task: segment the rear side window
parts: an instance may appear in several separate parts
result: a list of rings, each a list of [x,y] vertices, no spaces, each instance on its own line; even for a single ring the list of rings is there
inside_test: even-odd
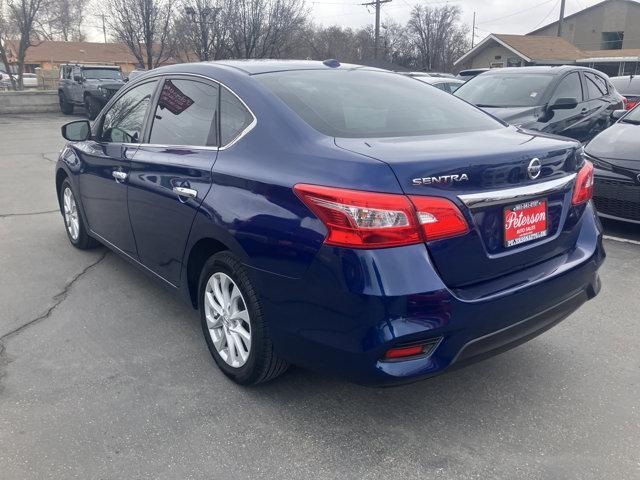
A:
[[[217,117],[219,87],[197,81],[174,79],[165,81],[159,96],[153,120],[149,142],[153,144],[206,146],[217,146]]]
[[[115,102],[105,114],[102,126],[101,140],[105,142],[124,143],[140,143],[141,139],[143,126],[151,101],[152,96],[157,82],[153,81],[135,87],[127,92]]]
[[[559,83],[550,102],[551,103],[560,98],[576,98],[579,102],[583,101],[583,96],[582,87],[579,75],[577,72],[573,72],[564,77]]]
[[[221,87],[220,110],[221,108],[221,146],[229,144],[239,136],[253,121],[253,116],[239,99],[234,94],[224,87]]]
[[[317,70],[276,72],[254,76],[281,99],[307,123],[325,135],[336,137],[362,138],[414,136],[486,130],[502,128],[502,124],[475,108],[445,92],[401,75],[377,71],[356,69],[342,70]]]
[[[608,92],[607,83],[605,79],[597,75],[590,73],[585,73],[585,80],[586,80],[588,96],[590,99],[599,98],[607,94]]]

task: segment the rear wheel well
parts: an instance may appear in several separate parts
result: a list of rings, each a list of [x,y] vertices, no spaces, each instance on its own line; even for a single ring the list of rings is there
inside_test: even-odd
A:
[[[56,177],[56,189],[59,206],[61,207],[60,202],[60,196],[62,184],[64,181],[68,176],[66,172],[61,168],[57,170]]]
[[[198,292],[200,275],[207,259],[211,256],[217,253],[228,249],[223,243],[211,238],[206,238],[198,241],[191,249],[187,263],[187,279],[190,298],[194,308],[198,309]]]

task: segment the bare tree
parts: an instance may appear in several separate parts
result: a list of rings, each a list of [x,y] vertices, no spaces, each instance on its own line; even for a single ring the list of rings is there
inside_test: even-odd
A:
[[[42,19],[39,23],[44,36],[49,40],[74,41],[83,41],[86,37],[82,28],[86,6],[86,0],[58,0],[47,4],[43,11]]]
[[[298,32],[304,28],[308,13],[303,0],[228,0],[223,11],[224,21],[229,31],[230,55],[235,58],[282,58],[294,50],[293,40]]]
[[[174,53],[172,32],[174,16],[173,9],[175,0],[107,0],[106,8],[108,13],[106,21],[116,40],[125,43],[141,66],[148,69],[156,68],[168,60]]]
[[[222,2],[218,0],[183,0],[182,4],[178,7],[180,11],[175,23],[174,31],[177,47],[177,55],[188,60],[194,54],[201,61],[224,59],[228,52],[229,26],[224,24],[221,12],[223,11]]]
[[[16,69],[17,77],[17,82],[12,77],[12,86],[16,89],[23,90],[23,77],[26,54],[29,47],[39,43],[39,36],[36,27],[38,21],[38,17],[42,12],[47,0],[8,0],[5,7],[6,11],[4,19],[4,26],[2,27],[6,32],[3,41],[3,46],[1,55],[8,66],[8,57],[7,47],[11,44],[14,50],[17,61]],[[10,42],[8,38],[9,34],[17,40]],[[10,71],[7,72],[12,76]]]
[[[407,27],[409,33],[412,37],[420,65],[429,70],[440,70],[445,71],[450,69],[458,51],[464,51],[469,47],[465,28],[459,24],[461,11],[458,6],[450,5],[435,8],[427,6],[418,5],[413,8]]]
[[[7,42],[12,33],[6,7],[4,0],[0,0],[0,61],[2,61],[4,68],[9,76],[13,90],[17,89],[17,83],[15,78],[12,73],[8,55],[8,44]]]

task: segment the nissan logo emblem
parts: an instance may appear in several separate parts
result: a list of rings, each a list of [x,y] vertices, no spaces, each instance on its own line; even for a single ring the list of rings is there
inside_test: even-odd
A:
[[[541,163],[539,159],[537,158],[533,158],[530,162],[527,168],[527,173],[530,179],[534,180],[538,178],[540,176],[541,172]]]

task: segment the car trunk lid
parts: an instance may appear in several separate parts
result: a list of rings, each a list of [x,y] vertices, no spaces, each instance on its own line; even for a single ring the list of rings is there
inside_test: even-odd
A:
[[[564,253],[573,248],[577,237],[577,231],[567,219],[571,206],[571,191],[578,166],[576,152],[580,145],[569,140],[528,132],[518,132],[513,126],[494,130],[457,134],[381,139],[335,139],[339,147],[384,161],[393,169],[405,194],[444,197],[457,204],[469,224],[470,230],[468,234],[427,243],[431,257],[443,280],[449,287],[459,287],[493,279]],[[505,210],[517,206],[530,209],[524,212],[545,212],[546,234],[522,243],[506,246]],[[533,159],[538,159],[540,167],[539,176],[533,179],[526,173]]]

